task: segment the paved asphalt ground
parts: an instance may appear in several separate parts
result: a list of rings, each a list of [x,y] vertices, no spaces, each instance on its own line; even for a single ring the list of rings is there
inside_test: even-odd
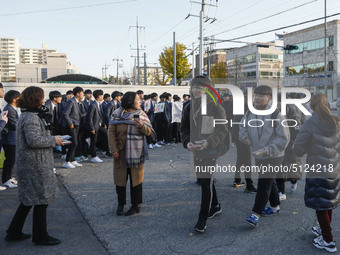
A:
[[[287,193],[287,200],[282,202],[280,215],[260,219],[259,227],[254,229],[245,223],[245,218],[250,215],[255,195],[243,193],[243,188],[232,188],[232,177],[223,173],[216,174],[216,187],[219,200],[222,204],[223,212],[212,219],[208,220],[207,229],[204,234],[193,233],[193,229],[198,217],[200,202],[200,187],[195,184],[195,174],[190,170],[190,154],[179,144],[150,150],[150,159],[145,166],[145,176],[143,184],[144,200],[140,214],[129,217],[115,215],[117,200],[113,183],[112,159],[105,159],[101,164],[84,163],[83,167],[69,170],[61,168],[60,154],[56,154],[57,175],[60,181],[61,193],[57,202],[48,207],[48,229],[50,234],[61,239],[63,244],[53,247],[36,247],[29,240],[18,243],[7,243],[3,240],[6,230],[18,204],[17,189],[8,190],[0,192],[0,254],[148,254],[295,254],[327,254],[327,252],[316,249],[311,243],[314,237],[310,231],[315,219],[315,211],[305,207],[303,199],[304,181],[299,181],[297,190],[294,194]],[[340,240],[340,214],[336,209],[332,223],[334,238]],[[235,146],[220,160],[220,164],[235,164],[236,159]],[[25,234],[31,232],[31,213],[24,229]],[[288,192],[291,185],[287,185]],[[129,208],[129,203],[124,210]]]

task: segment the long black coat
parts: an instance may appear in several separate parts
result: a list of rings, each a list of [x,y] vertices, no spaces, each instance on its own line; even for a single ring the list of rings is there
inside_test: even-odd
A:
[[[312,117],[305,122],[297,135],[294,147],[294,151],[298,157],[307,153],[307,158],[306,163],[309,168],[305,170],[307,172],[306,179],[305,193],[304,197],[306,206],[318,210],[328,210],[333,209],[339,205],[340,201],[340,184],[339,173],[340,167],[339,163],[340,157],[340,129],[330,129],[330,124],[323,122],[317,113],[313,113]],[[324,166],[328,166],[326,168],[329,172],[324,172]],[[312,172],[312,165],[316,169]]]

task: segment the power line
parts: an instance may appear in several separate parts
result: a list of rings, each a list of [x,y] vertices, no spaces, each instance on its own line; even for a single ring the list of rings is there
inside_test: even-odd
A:
[[[0,16],[10,16],[21,15],[37,13],[49,12],[58,11],[68,10],[73,9],[77,9],[84,8],[101,6],[108,5],[118,4],[122,3],[135,2],[139,0],[125,0],[123,1],[110,2],[104,3],[96,4],[77,6],[71,7],[57,8],[53,9],[39,10],[23,12],[14,13],[4,14],[0,14]]]
[[[310,23],[324,19],[325,17],[321,17],[321,18],[314,19],[312,20],[306,21],[299,23],[278,28],[269,30],[266,31],[253,34],[239,37],[231,39],[218,41],[219,42],[215,42],[217,45],[217,43],[221,43],[230,41],[242,39],[255,36],[264,34],[277,31],[278,30],[282,30],[284,29],[293,27],[303,25],[309,23]],[[326,18],[328,18],[340,15],[340,13],[337,13],[332,15],[326,16]]]
[[[186,20],[187,19],[184,19],[182,20],[172,27],[167,31],[158,37],[148,44],[148,46],[149,46],[160,39],[161,38],[173,30],[173,29]]]
[[[258,22],[274,17],[282,14],[299,8],[317,1],[319,0],[312,0],[312,1],[302,4],[299,5],[286,10],[282,11],[279,12],[265,17],[257,20],[253,21],[250,22],[233,28],[220,32],[216,34],[214,34],[215,36],[218,35],[235,30],[246,26],[251,25]]]

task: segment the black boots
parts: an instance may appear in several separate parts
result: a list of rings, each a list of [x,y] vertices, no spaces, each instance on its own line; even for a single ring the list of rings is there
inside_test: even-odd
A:
[[[120,204],[118,204],[117,213],[118,216],[122,216],[123,215],[124,205]]]
[[[132,205],[130,209],[126,212],[125,213],[124,215],[127,216],[131,216],[135,214],[140,212],[141,206],[142,205]]]

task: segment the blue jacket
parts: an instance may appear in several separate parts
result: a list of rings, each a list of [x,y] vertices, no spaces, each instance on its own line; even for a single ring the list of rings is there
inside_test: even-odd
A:
[[[9,104],[8,104],[4,107],[3,111],[8,111],[7,118],[8,116],[8,122],[5,126],[2,133],[2,141],[3,145],[16,145],[16,130],[19,117],[19,116],[17,112],[13,106]]]

